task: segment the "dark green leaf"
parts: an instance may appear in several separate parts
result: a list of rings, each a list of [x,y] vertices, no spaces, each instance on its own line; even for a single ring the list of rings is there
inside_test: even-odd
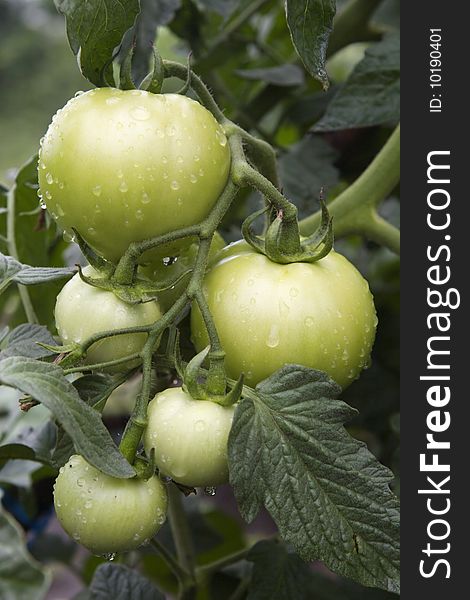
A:
[[[79,62],[82,73],[89,81],[97,86],[103,86],[102,74],[105,68],[113,58],[126,32],[133,26],[140,9],[138,0],[78,0],[55,0],[56,7],[66,18],[68,39],[73,52],[79,56]]]
[[[309,567],[295,554],[288,552],[285,545],[271,541],[264,540],[257,543],[250,551],[247,556],[247,560],[254,563],[254,567],[247,600],[294,600],[307,600],[305,593],[306,585],[310,576]]]
[[[95,573],[89,589],[89,600],[165,600],[163,594],[147,579],[135,571],[121,564],[103,564],[98,567]]]
[[[140,0],[141,8],[141,12],[137,19],[135,31],[135,40],[136,44],[133,61],[133,71],[136,82],[140,82],[148,73],[152,54],[152,49],[157,33],[157,28],[166,25],[171,22],[176,12],[181,7],[181,0]]]
[[[324,140],[320,136],[308,135],[301,142],[292,146],[287,153],[282,156],[279,162],[279,169],[285,195],[298,205],[300,218],[313,213],[318,207],[318,201],[320,190],[324,188],[328,198],[328,190],[335,186],[339,180],[339,172],[333,164],[337,157],[337,152]]]
[[[29,394],[47,407],[68,434],[73,439],[76,451],[85,457],[87,461],[103,472],[111,476],[123,478],[134,477],[134,470],[119,452],[102,422],[99,413],[82,401],[74,387],[65,378],[60,367],[27,358],[11,357],[0,361],[0,381],[4,384],[17,388],[24,393]]]
[[[261,81],[279,86],[296,86],[304,84],[304,71],[296,65],[288,64],[279,66],[266,68],[260,68],[241,70],[236,70],[235,73],[245,79]]]
[[[52,352],[39,345],[38,342],[51,345],[55,345],[55,341],[51,334],[46,327],[34,324],[22,324],[15,328],[9,335],[6,348],[0,354],[0,359],[10,356],[23,356],[31,358],[40,358],[50,356]]]
[[[342,424],[357,412],[336,398],[341,390],[326,374],[297,365],[288,365],[257,386],[255,391],[240,402],[237,408],[229,440],[230,477],[242,515],[250,522],[264,505],[273,517],[283,538],[306,560],[319,559],[335,572],[367,585],[398,591],[399,547],[399,519],[398,504],[389,487],[392,474],[375,459],[364,444],[349,436]]]
[[[329,105],[325,114],[319,122],[314,126],[314,131],[330,131],[384,124],[394,124],[399,121],[400,109],[400,43],[398,34],[392,34],[367,49],[363,60],[359,62],[344,85],[335,96]]]
[[[27,551],[23,535],[16,521],[2,510],[0,504],[0,595],[2,599],[9,600],[17,599],[26,600],[42,600],[45,596],[50,584],[50,574],[43,570],[39,564],[34,561]]]
[[[322,83],[324,89],[328,89],[329,83],[325,68],[326,52],[336,10],[336,0],[286,0],[286,10],[287,22],[293,43],[296,50],[310,74]]]

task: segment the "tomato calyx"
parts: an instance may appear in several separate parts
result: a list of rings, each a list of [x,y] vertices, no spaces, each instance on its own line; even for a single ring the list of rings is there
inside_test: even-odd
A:
[[[242,225],[242,234],[247,243],[257,251],[263,254],[272,261],[281,264],[288,264],[298,262],[306,262],[313,263],[325,257],[333,247],[333,234],[332,221],[323,198],[320,198],[322,217],[320,225],[313,235],[305,239],[301,239],[296,215],[286,218],[282,210],[278,210],[267,228],[264,238],[257,235],[252,228],[254,221],[260,216],[271,210],[270,206],[256,212],[247,217]]]
[[[222,394],[217,391],[221,389],[226,390],[227,382],[223,366],[223,355],[220,362],[213,361],[206,375],[205,381],[201,383],[201,373],[203,370],[203,363],[210,353],[210,346],[208,346],[190,360],[182,373],[183,385],[183,389],[195,400],[200,400],[211,401],[225,407],[231,406],[238,402],[240,399],[243,388],[244,375],[242,373],[236,383],[228,392]],[[182,372],[181,362],[178,367],[178,371]]]
[[[136,45],[133,43],[122,61],[119,72],[118,88],[122,90],[133,90],[138,89],[157,94],[161,93],[164,77],[164,70],[162,58],[154,46],[152,47],[153,59],[152,67],[148,74],[143,79],[137,89],[132,73],[132,64]]]
[[[90,277],[84,274],[81,267],[77,265],[80,278],[86,283],[94,287],[113,292],[119,299],[131,305],[149,302],[156,300],[161,292],[169,289],[176,285],[190,273],[191,269],[187,270],[175,277],[161,281],[157,284],[145,278],[136,277],[132,285],[122,284],[118,283],[106,273],[101,277]]]
[[[137,478],[147,481],[155,475],[156,464],[155,463],[155,448],[152,448],[149,454],[148,460],[140,456],[136,457],[133,465],[135,469]]]

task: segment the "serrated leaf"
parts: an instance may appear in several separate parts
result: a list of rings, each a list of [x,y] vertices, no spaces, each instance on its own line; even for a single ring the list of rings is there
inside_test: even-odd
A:
[[[79,56],[79,64],[83,75],[92,83],[97,86],[103,85],[102,75],[105,68],[112,60],[126,32],[133,27],[140,9],[138,0],[55,0],[56,8],[66,17],[67,29],[67,34],[72,51]]]
[[[384,124],[394,124],[398,122],[400,115],[400,43],[398,34],[390,34],[381,41],[369,47],[366,51],[363,60],[359,62],[344,85],[335,96],[321,119],[314,127],[314,131],[330,131]]]
[[[309,135],[293,146],[281,158],[279,162],[279,169],[285,195],[296,203],[299,209],[299,218],[313,213],[318,207],[317,201],[322,188],[326,189],[326,193],[339,182],[339,170],[334,166],[334,162],[337,158],[337,151],[319,136]]]
[[[90,600],[134,600],[165,600],[164,596],[149,580],[130,568],[119,564],[102,564],[96,570],[89,589],[89,596]]]
[[[40,358],[52,355],[51,351],[39,345],[38,342],[51,345],[56,343],[54,339],[46,327],[34,324],[22,324],[15,328],[9,335],[6,348],[0,352],[0,360],[9,356],[25,356],[31,358]]]
[[[24,393],[29,394],[49,409],[60,424],[73,440],[77,452],[84,456],[86,460],[103,472],[111,476],[121,478],[127,478],[135,476],[135,471],[120,453],[103,423],[98,412],[81,400],[75,388],[64,377],[61,368],[55,365],[21,357],[11,357],[0,361],[0,381],[4,384],[17,388]]]
[[[16,521],[3,510],[0,504],[0,595],[3,600],[42,600],[45,596],[50,584],[51,578],[50,574],[45,570],[31,557],[27,551],[23,535]]]
[[[266,68],[240,69],[235,71],[236,74],[245,79],[261,81],[278,86],[296,86],[304,84],[304,71],[296,65],[289,64]]]
[[[247,600],[293,600],[306,600],[305,589],[310,575],[309,568],[296,554],[290,553],[284,545],[272,541],[264,540],[257,543],[249,552],[246,559],[254,564],[252,578],[248,593]]]
[[[375,459],[364,444],[349,436],[343,425],[356,411],[336,398],[341,389],[324,373],[296,365],[288,365],[257,386],[255,391],[241,401],[237,407],[229,440],[229,463],[230,477],[241,513],[250,522],[264,505],[274,519],[284,540],[291,544],[305,560],[320,559],[333,571],[369,586],[379,587],[391,591],[398,591],[399,547],[399,521],[398,502],[389,489],[392,474]]]
[[[325,90],[330,86],[325,68],[326,54],[329,38],[333,27],[333,21],[336,10],[336,0],[286,0],[286,17],[293,44],[309,73],[319,81]]]

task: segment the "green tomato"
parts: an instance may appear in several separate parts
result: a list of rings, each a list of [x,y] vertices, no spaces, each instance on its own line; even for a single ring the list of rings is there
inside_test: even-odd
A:
[[[155,447],[155,461],[161,473],[184,485],[192,487],[202,487],[219,485],[228,482],[227,444],[235,407],[224,407],[211,401],[195,400],[180,387],[168,389],[156,395],[148,407],[148,425],[144,435],[144,444],[147,455]]]
[[[147,266],[141,268],[142,274],[149,279],[156,282],[177,279],[194,266],[198,251],[199,243],[193,243],[170,262],[161,260],[155,261]],[[181,295],[185,289],[188,282],[189,275],[181,280],[174,286],[163,291],[158,296],[158,302],[164,311],[168,310]],[[210,265],[219,251],[224,248],[225,242],[220,234],[216,232],[211,243],[208,259]]]
[[[43,201],[62,229],[69,232],[73,226],[93,248],[109,260],[117,262],[130,244],[198,223],[208,215],[226,184],[230,166],[230,152],[224,132],[211,113],[196,101],[178,94],[155,94],[138,90],[126,91],[110,88],[99,88],[81,94],[70,100],[65,107],[57,112],[42,141],[39,156],[39,183]],[[169,255],[185,242],[163,249],[163,256]],[[142,260],[149,260],[150,252]]]
[[[367,365],[374,339],[377,320],[373,299],[366,280],[346,258],[332,250],[325,258],[313,263],[277,264],[255,251],[243,240],[229,246],[219,254],[219,259],[205,275],[204,291],[226,355],[225,363],[228,375],[236,380],[243,371],[246,384],[253,386],[286,364],[299,364],[326,372],[343,388],[350,384]],[[192,340],[198,352],[208,345],[208,338],[200,312],[195,304],[191,313],[191,330]]]
[[[129,305],[110,292],[85,283],[77,273],[65,285],[57,297],[55,309],[55,319],[58,332],[63,344],[76,343],[81,344],[91,336],[104,331],[148,325],[152,324],[163,315],[157,302],[152,302]],[[147,333],[133,333],[106,338],[95,343],[87,350],[86,363],[91,364],[112,361],[140,351],[147,340]],[[97,273],[90,265],[83,269],[83,273],[90,277],[97,277]],[[115,370],[131,368],[133,364],[126,363],[115,366]]]
[[[104,474],[88,463],[82,456],[74,455],[60,470],[54,486],[54,501],[57,517],[63,528],[71,537],[97,555],[133,550],[149,540],[155,535],[165,520],[167,507],[167,491],[159,478],[155,476],[146,481],[138,478],[126,479],[117,479]]]

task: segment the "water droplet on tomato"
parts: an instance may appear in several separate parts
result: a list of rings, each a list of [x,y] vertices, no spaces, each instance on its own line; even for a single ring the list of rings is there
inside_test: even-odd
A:
[[[299,292],[298,288],[292,287],[289,292],[290,296],[293,298],[298,296]]]
[[[133,118],[139,121],[144,121],[149,119],[150,117],[150,113],[146,107],[142,106],[138,106],[131,109],[130,113]]]
[[[46,199],[50,200],[52,199],[52,195],[50,191],[48,190],[46,190],[45,195]]]
[[[180,188],[179,183],[175,180],[174,179],[171,183],[171,189],[176,191],[177,190]]]
[[[194,423],[194,428],[197,432],[201,432],[205,431],[206,427],[206,423],[204,421],[200,420],[199,420]]]
[[[195,183],[197,182],[197,178],[195,174],[191,174],[190,177],[190,181],[191,183]]]
[[[279,327],[277,323],[273,323],[270,328],[270,330],[266,341],[266,345],[271,348],[276,348],[279,344]]]
[[[178,162],[176,163],[182,164],[183,162],[183,157],[180,155],[178,155],[176,161]]]
[[[53,182],[53,178],[52,174],[48,172],[46,175],[46,180],[48,184],[52,184]]]
[[[150,196],[145,192],[143,192],[141,198],[142,205],[143,204],[148,204],[151,200]]]
[[[124,181],[123,180],[119,186],[119,190],[124,193],[128,191],[128,186],[126,182]]]
[[[114,96],[106,99],[106,104],[109,105],[114,105],[120,102],[120,98]]]
[[[93,189],[92,191],[94,196],[99,197],[101,195],[102,189],[100,185],[96,185]]]
[[[171,137],[175,135],[176,131],[175,127],[173,126],[168,126],[166,129],[166,135],[170,136]]]
[[[313,318],[309,316],[310,317],[306,317],[304,322],[307,327],[312,327],[314,323],[314,319]]]

